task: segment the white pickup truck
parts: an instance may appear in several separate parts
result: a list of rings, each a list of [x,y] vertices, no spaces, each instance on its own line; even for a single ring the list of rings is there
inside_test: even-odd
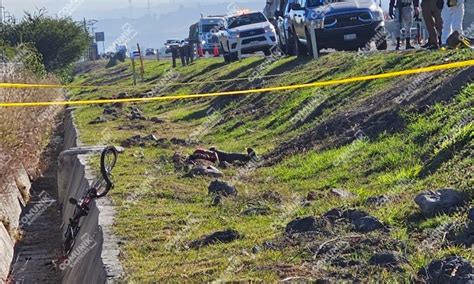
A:
[[[261,12],[252,12],[244,14],[230,16],[225,18],[225,25],[221,29],[219,33],[219,41],[224,54],[224,58],[226,62],[237,60],[239,47],[242,54],[248,54],[262,51],[267,56],[271,54],[271,50],[277,43],[275,28]]]

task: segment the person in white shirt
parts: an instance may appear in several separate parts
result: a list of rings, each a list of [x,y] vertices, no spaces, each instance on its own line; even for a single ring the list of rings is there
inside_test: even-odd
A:
[[[456,31],[461,35],[463,30],[462,26],[464,15],[464,6],[465,0],[444,0],[444,6],[441,14],[443,22],[442,35],[442,44],[447,44],[447,40],[450,35]]]

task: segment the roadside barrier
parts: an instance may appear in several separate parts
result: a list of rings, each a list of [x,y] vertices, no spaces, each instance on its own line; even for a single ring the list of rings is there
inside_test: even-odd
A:
[[[238,95],[246,95],[276,91],[292,90],[305,88],[318,87],[353,83],[380,79],[384,79],[417,74],[451,69],[469,67],[474,66],[474,60],[468,60],[457,62],[444,64],[412,69],[384,73],[372,75],[354,77],[350,78],[301,84],[275,87],[271,87],[255,89],[228,91],[222,92],[195,94],[187,94],[166,96],[116,99],[83,100],[71,101],[25,102],[6,102],[0,103],[0,107],[20,107],[39,106],[62,105],[85,105],[124,102],[146,102],[185,99],[190,99],[225,96]],[[25,84],[0,83],[0,88],[59,88],[68,86],[53,85]]]

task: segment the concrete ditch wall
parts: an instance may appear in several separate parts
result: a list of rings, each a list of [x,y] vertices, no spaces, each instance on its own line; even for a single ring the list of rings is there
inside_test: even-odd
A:
[[[81,218],[79,235],[73,250],[69,257],[69,262],[63,262],[60,268],[64,269],[62,273],[62,282],[70,284],[79,283],[104,283],[109,280],[114,280],[121,276],[121,267],[118,261],[118,245],[112,240],[111,229],[114,214],[112,205],[105,199],[99,199],[97,203],[93,202],[88,216]],[[77,129],[74,124],[72,112],[68,111],[65,122],[64,150],[59,157],[58,186],[58,197],[63,207],[62,217],[65,230],[75,207],[67,201],[72,197],[79,199],[94,180],[91,169],[87,165],[88,155],[100,153],[102,147],[83,147],[80,142]],[[104,230],[107,240],[104,244]]]
[[[9,178],[4,184],[0,184],[0,283],[6,281],[10,270],[10,266],[14,255],[14,246],[17,240],[17,235],[21,227],[20,217],[22,210],[30,198],[29,192],[31,187],[29,176],[23,166],[20,166],[20,168],[16,169],[16,173]]]

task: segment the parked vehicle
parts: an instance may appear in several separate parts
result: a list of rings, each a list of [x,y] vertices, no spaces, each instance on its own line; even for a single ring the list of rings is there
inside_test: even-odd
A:
[[[278,9],[275,13],[276,21],[276,27],[280,49],[288,55],[295,55],[293,45],[294,47],[294,39],[290,35],[289,31],[290,19],[291,4],[298,0],[281,0],[280,5]]]
[[[231,16],[226,18],[226,22],[219,35],[220,44],[223,51],[226,62],[236,60],[238,55],[238,42],[240,39],[241,51],[242,54],[248,54],[261,51],[267,56],[271,54],[271,50],[277,43],[275,28],[261,12],[254,12]]]
[[[145,56],[153,56],[157,54],[156,50],[153,48],[147,48],[145,51]]]
[[[172,48],[175,47],[179,46],[181,41],[178,39],[170,39],[166,41],[164,45],[165,45],[165,53],[168,54],[172,52]]]
[[[376,41],[377,48],[381,50],[387,48],[387,41],[385,33],[385,23],[382,9],[374,2],[370,0],[337,0],[337,2],[330,3],[320,0],[298,0],[291,4],[289,15],[290,23],[288,30],[289,38],[293,38],[293,49],[297,55],[304,55],[309,52],[312,53],[312,46],[310,38],[311,22],[314,21],[314,26],[318,51],[325,48],[333,48],[337,50],[357,50],[366,46],[372,41]]]
[[[209,16],[207,17],[201,17],[198,23],[198,40],[202,47],[203,51],[212,54],[216,45],[219,45],[218,33],[220,28],[224,26],[224,16]]]
[[[139,58],[140,56],[140,52],[138,51],[133,51],[131,54],[131,58]]]

